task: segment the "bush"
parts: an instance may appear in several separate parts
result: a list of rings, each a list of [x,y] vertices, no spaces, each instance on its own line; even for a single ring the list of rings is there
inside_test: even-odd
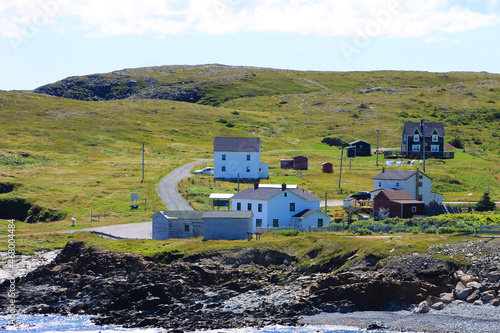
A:
[[[412,228],[408,228],[407,231],[408,232],[414,234],[419,234],[421,232],[421,228],[419,227],[410,227]]]
[[[437,233],[437,229],[433,228],[428,228],[424,230],[424,233],[427,234],[435,234]]]
[[[357,232],[358,234],[363,236],[367,235],[371,235],[374,233],[370,230],[365,228],[361,228],[357,230]]]
[[[302,231],[295,229],[290,229],[286,230],[280,230],[272,231],[272,233],[280,235],[289,237],[292,236],[297,236]]]
[[[454,227],[443,227],[439,228],[437,232],[439,233],[437,234],[441,234],[456,233],[457,231],[458,230]]]

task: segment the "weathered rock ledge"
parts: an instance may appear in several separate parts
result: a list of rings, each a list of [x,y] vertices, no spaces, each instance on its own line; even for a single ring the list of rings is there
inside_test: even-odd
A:
[[[381,310],[401,308],[411,304],[420,304],[416,311],[425,312],[427,307],[438,308],[449,302],[463,301],[499,305],[498,263],[492,253],[482,253],[481,258],[492,258],[480,272],[476,267],[458,265],[420,254],[404,257],[396,257],[380,262],[380,258],[372,257],[358,258],[342,273],[333,274],[334,270],[353,258],[337,257],[322,265],[312,266],[307,272],[299,272],[296,268],[297,259],[293,256],[270,249],[248,249],[203,255],[167,265],[160,265],[138,255],[97,250],[80,242],[70,242],[51,264],[38,268],[19,280],[17,303],[21,311],[28,314],[85,314],[96,315],[95,320],[98,324],[115,324],[131,327],[152,326],[184,330],[228,328],[249,326],[258,327],[275,324],[297,325],[301,315],[328,311]],[[7,281],[0,285],[1,298],[6,297]],[[479,272],[473,276],[462,272]]]

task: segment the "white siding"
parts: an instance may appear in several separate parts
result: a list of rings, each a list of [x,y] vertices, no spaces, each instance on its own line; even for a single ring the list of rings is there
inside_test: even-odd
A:
[[[251,232],[252,227],[251,224],[252,224],[251,219],[238,219],[208,218],[204,218],[203,229],[203,234],[204,240],[232,240],[247,239],[247,232]]]
[[[419,200],[416,189],[417,184],[416,175],[413,175],[408,179],[404,181],[400,180],[373,180],[373,189],[375,190],[383,188],[391,188],[401,190],[406,190],[415,200]],[[442,194],[433,193],[431,190],[432,186],[432,180],[425,175],[419,174],[423,178],[418,180],[419,184],[421,181],[422,185],[418,190],[418,194],[422,196],[421,200],[427,205],[434,200],[438,202],[439,204],[442,203]],[[399,186],[395,185],[399,184]]]
[[[224,179],[238,179],[238,173],[241,179],[259,179],[260,159],[260,152],[214,152],[214,177]],[[222,160],[222,155],[225,155],[225,160]],[[246,156],[251,156],[249,161]]]

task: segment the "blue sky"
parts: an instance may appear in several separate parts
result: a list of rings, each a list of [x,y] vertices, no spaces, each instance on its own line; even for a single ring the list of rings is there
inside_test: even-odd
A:
[[[147,66],[215,63],[306,70],[343,71],[376,70],[420,70],[437,72],[454,71],[482,71],[500,73],[500,0],[259,0],[1,0],[0,8],[0,90],[27,90],[71,76],[108,72],[121,69]]]

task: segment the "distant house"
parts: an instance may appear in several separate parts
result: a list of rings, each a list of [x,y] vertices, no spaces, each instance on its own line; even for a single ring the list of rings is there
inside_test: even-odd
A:
[[[407,158],[423,158],[423,153],[425,148],[425,158],[453,158],[453,154],[445,153],[445,131],[443,123],[438,122],[432,123],[434,122],[405,122],[402,135],[401,151],[403,156]]]
[[[186,238],[199,237],[202,233],[203,217],[202,219],[203,212],[199,211],[157,211],[152,217],[152,239]]]
[[[287,169],[292,168],[298,170],[307,170],[308,168],[308,157],[306,156],[298,155],[300,156],[296,156],[291,159],[280,159],[281,169]]]
[[[316,209],[305,209],[299,213],[292,216],[292,225],[297,228],[321,227],[329,225],[330,220],[330,216],[320,210]]]
[[[371,156],[371,144],[365,141],[361,140],[356,140],[356,141],[349,143],[349,147],[355,147],[355,156]]]
[[[384,189],[374,196],[374,206],[373,208],[375,216],[381,216],[381,209],[387,210],[389,217],[410,218],[416,215],[425,216],[425,203],[414,199],[406,190]]]
[[[293,188],[287,188],[286,184],[282,184],[281,187],[260,187],[257,182],[253,188],[249,188],[237,194],[232,197],[232,210],[249,210],[253,212],[253,232],[255,232],[257,227],[283,227],[294,226],[292,217],[305,210],[319,210],[320,203],[321,199],[307,191],[303,189]]]
[[[426,175],[418,170],[414,171],[400,170],[386,170],[383,168],[381,173],[373,177],[373,185],[372,198],[381,190],[387,189],[406,190],[413,199],[419,201],[423,201],[427,206],[432,200],[441,205],[443,199],[442,194],[432,192],[431,188],[432,186],[432,180]]]
[[[322,164],[322,169],[323,173],[333,173],[333,164],[329,162],[326,162]]]
[[[223,179],[243,179],[256,180],[269,177],[269,168],[268,164],[260,162],[260,138],[228,137],[216,137],[214,140],[214,178]]]
[[[247,239],[247,232],[251,232],[252,228],[252,218],[253,216],[251,211],[226,211],[213,210],[211,211],[159,211],[152,216],[152,239],[159,239],[182,238],[194,238],[203,236],[205,240],[213,240],[217,239],[228,240]]]

